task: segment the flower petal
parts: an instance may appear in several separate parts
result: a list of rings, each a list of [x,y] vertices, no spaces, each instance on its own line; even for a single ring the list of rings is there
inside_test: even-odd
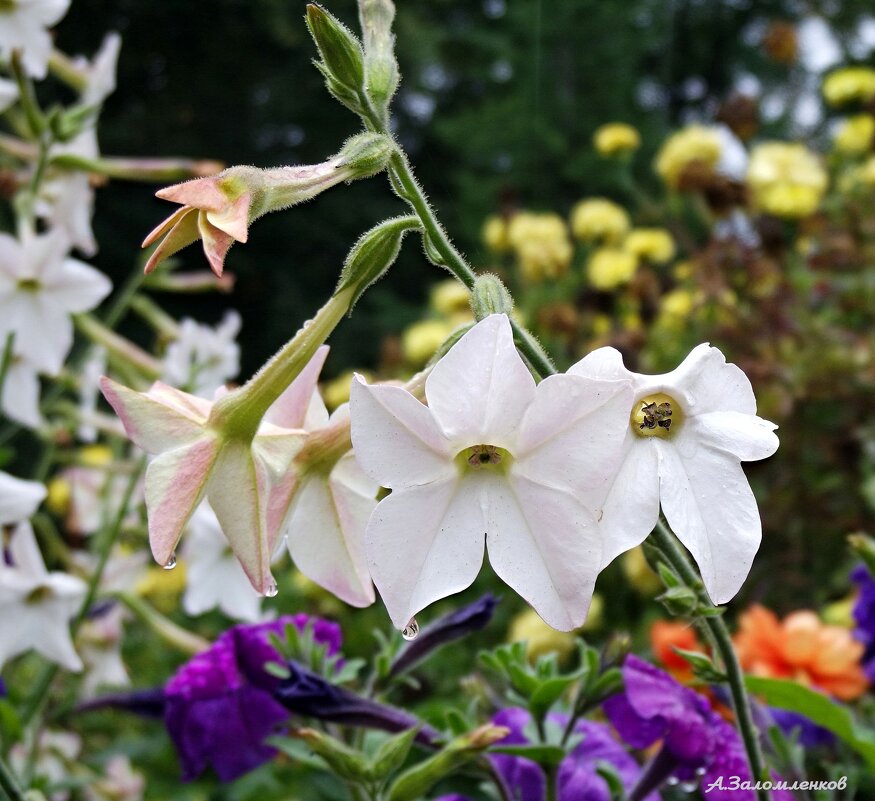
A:
[[[47,495],[46,487],[42,483],[20,479],[0,470],[0,526],[11,525],[30,517]]]
[[[39,378],[35,369],[23,360],[14,358],[9,366],[0,393],[0,407],[5,415],[11,419],[29,428],[36,428],[43,424],[39,406],[40,398],[40,385]]]
[[[375,507],[377,486],[363,475],[350,454],[342,459],[329,477],[314,475],[307,476],[296,494],[287,528],[289,552],[299,570],[312,580],[352,606],[363,607],[372,604],[375,596],[365,556],[364,535],[369,517]]]
[[[567,370],[568,374],[592,378],[596,378],[613,380],[632,379],[635,375],[624,366],[622,353],[613,347],[602,347],[593,351]]]
[[[440,430],[430,410],[402,388],[382,385],[368,386],[359,375],[352,382],[350,404],[351,434],[356,458],[366,473],[382,486],[398,489],[448,479],[456,474],[448,442]]]
[[[112,290],[112,282],[99,271],[81,261],[67,257],[62,263],[51,283],[44,286],[42,291],[45,297],[50,303],[67,313],[77,313],[89,311],[98,305]]]
[[[217,177],[209,177],[193,179],[158,190],[155,194],[158,198],[204,210],[219,211],[228,204],[228,198],[221,189]]]
[[[682,431],[678,431],[678,446],[684,454],[685,443],[701,443],[730,454],[743,461],[754,461],[769,457],[777,450],[779,443],[778,438],[773,432],[777,429],[776,425],[757,416],[737,412],[723,411],[697,415],[686,421]]]
[[[265,421],[284,428],[297,429],[303,428],[314,393],[317,393],[317,382],[329,350],[327,344],[319,347],[314,355],[296,378],[270,407],[264,418]],[[327,423],[327,413],[326,418],[323,424]]]
[[[198,227],[198,214],[196,210],[190,207],[184,207],[175,213],[148,235],[142,246],[146,247],[162,233],[167,223],[175,221],[167,234],[150,256],[143,271],[147,274],[151,273],[160,263],[202,237]]]
[[[498,575],[532,605],[547,624],[561,631],[568,631],[582,624],[586,617],[602,558],[601,536],[592,514],[569,493],[553,489],[522,476],[512,475],[508,481],[493,476],[488,485],[487,546],[490,562]]]
[[[219,444],[213,437],[205,436],[187,445],[163,453],[150,462],[146,472],[145,483],[145,497],[148,514],[150,544],[154,558],[161,565],[166,565],[173,555],[178,541],[188,521],[203,497],[209,476],[218,454]]]
[[[740,588],[747,576],[761,540],[761,524],[756,500],[740,465],[733,456],[706,448],[699,449],[694,456],[682,458],[678,450],[669,443],[656,441],[659,457],[660,497],[666,519],[678,537],[691,553],[699,567],[707,591],[713,602],[719,605],[731,600]]]
[[[9,540],[8,548],[11,565],[7,565],[4,558],[1,570],[13,570],[22,576],[42,582],[48,575],[33,529],[30,523],[26,521],[17,524]]]
[[[419,486],[408,487],[394,492],[378,504],[371,517],[366,532],[366,549],[370,572],[395,626],[401,630],[417,612],[437,600],[465,589],[474,581],[482,564],[486,524],[482,507],[483,482],[473,476],[462,480],[454,478]]]
[[[506,315],[491,315],[478,323],[459,340],[435,366],[426,381],[426,397],[436,420],[448,439],[460,448],[478,444],[488,444],[513,449],[522,416],[535,395],[535,381],[516,350],[509,321]]]
[[[212,225],[206,217],[206,212],[199,212],[197,218],[198,231],[203,242],[203,249],[212,270],[218,277],[222,277],[224,260],[231,246],[235,241],[232,236]]]

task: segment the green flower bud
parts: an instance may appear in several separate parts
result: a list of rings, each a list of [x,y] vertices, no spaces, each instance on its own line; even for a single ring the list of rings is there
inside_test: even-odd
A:
[[[395,38],[391,31],[396,9],[392,0],[359,0],[360,19],[364,41],[366,88],[369,96],[378,110],[385,115],[390,101],[397,88],[399,80],[398,68],[394,53]]]
[[[479,276],[476,280],[473,289],[471,303],[476,320],[479,321],[492,314],[505,314],[509,316],[513,309],[513,300],[507,289],[502,282],[496,275],[487,273]]]
[[[353,286],[353,293],[350,305],[350,310],[361,295],[370,285],[383,276],[398,256],[403,238],[407,231],[418,228],[420,223],[416,216],[404,216],[387,220],[363,234],[355,244],[348,255],[342,271],[336,293]]]
[[[659,596],[657,598],[672,615],[684,617],[688,617],[694,615],[699,605],[699,600],[694,590],[686,586],[680,585],[667,590]]]
[[[305,742],[313,752],[320,756],[339,777],[355,782],[365,781],[369,779],[368,765],[363,755],[338,740],[311,728],[300,728],[289,732],[292,736]]]
[[[364,56],[361,43],[340,21],[320,6],[315,4],[308,4],[306,15],[306,23],[315,42],[322,60],[317,66],[325,77],[330,92],[341,102],[356,111],[360,110],[359,94],[364,90]]]
[[[377,780],[382,780],[400,768],[408,756],[415,738],[419,730],[418,728],[411,728],[384,741],[373,756],[369,769],[370,776]]]
[[[382,134],[372,133],[362,133],[348,139],[336,157],[339,161],[339,167],[344,168],[352,173],[352,179],[369,177],[385,169],[391,156],[395,151],[395,144],[390,138]]]

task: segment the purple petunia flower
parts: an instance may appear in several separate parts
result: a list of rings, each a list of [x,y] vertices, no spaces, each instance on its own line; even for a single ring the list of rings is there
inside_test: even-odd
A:
[[[850,574],[851,579],[858,585],[859,593],[853,608],[853,615],[856,625],[854,633],[856,639],[866,647],[861,663],[869,680],[875,683],[875,579],[865,565],[859,564]]]
[[[271,633],[282,637],[285,627],[290,624],[302,631],[312,619],[314,641],[327,645],[328,654],[337,653],[341,643],[341,632],[337,624],[297,614],[262,624],[236,626],[223,633],[209,649],[197,655],[179,669],[165,688],[165,723],[178,752],[184,781],[195,779],[210,763],[222,781],[231,781],[273,757],[276,751],[262,742],[290,715],[271,693],[279,680],[264,670],[266,662],[283,662],[282,658],[270,642]]]
[[[662,747],[645,772],[645,777],[637,797],[648,788],[656,788],[671,777],[682,781],[698,780],[705,789],[722,778],[725,786],[736,776],[743,782],[752,781],[743,744],[735,728],[712,710],[706,698],[679,683],[668,674],[633,655],[628,655],[623,666],[624,692],[608,699],[602,706],[609,719],[625,742],[635,748],[646,748],[661,739]],[[722,789],[717,787],[708,794],[708,798],[736,801],[756,801],[755,791]],[[785,791],[771,791],[772,801],[793,801],[792,795]]]
[[[580,720],[575,724],[574,733],[584,736],[582,740],[560,763],[557,775],[558,801],[610,801],[611,795],[606,781],[597,773],[598,763],[607,763],[614,768],[628,792],[637,784],[642,769],[616,739],[607,725],[589,720]],[[505,786],[508,796],[516,801],[544,801],[546,793],[546,780],[542,769],[537,763],[524,757],[495,753],[490,758]],[[510,729],[508,736],[501,741],[501,745],[526,745],[531,743],[525,732],[532,719],[528,711],[518,708],[500,710],[493,718],[493,723]],[[549,721],[559,727],[564,728],[568,720],[566,715],[557,713],[549,715]],[[442,796],[438,801],[469,801],[463,795]],[[647,796],[645,801],[660,801],[660,795],[654,792]]]

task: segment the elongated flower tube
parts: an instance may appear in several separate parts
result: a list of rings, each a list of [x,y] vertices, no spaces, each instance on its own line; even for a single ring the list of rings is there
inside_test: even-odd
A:
[[[481,568],[485,542],[493,569],[554,628],[568,631],[584,622],[604,551],[596,512],[587,495],[601,486],[616,465],[632,399],[630,381],[551,376],[537,385],[515,348],[508,316],[490,315],[473,327],[434,367],[425,384],[426,406],[400,387],[366,385],[359,377],[353,383],[350,405],[354,453],[367,474],[393,492],[374,509],[365,535],[369,567],[394,624],[402,630],[420,609],[471,584]]]
[[[756,400],[749,380],[737,366],[727,363],[720,350],[706,344],[698,345],[675,371],[661,375],[640,375],[625,369],[620,352],[608,347],[594,351],[569,369],[568,373],[593,378],[630,379],[634,388],[634,398],[628,409],[619,468],[606,486],[602,523],[606,539],[603,566],[621,553],[643,542],[658,520],[660,504],[670,526],[697,561],[707,592],[716,605],[732,599],[747,576],[761,539],[761,524],[757,505],[740,463],[769,457],[779,447],[774,424],[756,416]]]
[[[352,137],[337,155],[321,164],[267,169],[244,166],[231,167],[215,176],[195,179],[159,190],[156,197],[181,204],[180,208],[152,231],[144,240],[143,248],[161,240],[146,264],[145,272],[149,273],[173,254],[198,240],[202,240],[205,254],[214,273],[221,277],[227,252],[235,241],[246,243],[249,225],[260,216],[269,212],[284,209],[313,197],[336,184],[370,176],[384,169],[393,148],[391,141],[385,136],[368,133]]]

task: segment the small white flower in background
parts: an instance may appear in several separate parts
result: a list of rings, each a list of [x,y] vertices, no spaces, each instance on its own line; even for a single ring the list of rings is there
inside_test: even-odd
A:
[[[78,437],[85,442],[96,442],[98,432],[93,423],[98,406],[98,398],[100,393],[99,382],[101,376],[106,373],[107,363],[107,356],[104,348],[94,345],[89,351],[88,356],[79,374],[79,426],[77,430]]]
[[[712,601],[720,605],[734,597],[747,575],[762,538],[758,505],[739,462],[767,458],[779,447],[774,424],[756,416],[756,403],[749,379],[736,365],[727,363],[719,350],[702,343],[672,372],[661,375],[639,375],[625,368],[620,352],[610,347],[592,352],[567,372],[592,378],[630,379],[634,386],[634,402],[628,407],[622,461],[604,498],[602,523],[606,545],[603,566],[619,554],[643,542],[658,521],[660,504],[670,527],[695,558]]]
[[[89,175],[83,171],[51,167],[40,188],[36,210],[39,217],[53,227],[63,229],[73,245],[87,257],[97,253],[97,244],[91,226],[94,204],[94,192]],[[105,38],[92,63],[81,57],[74,62],[85,78],[85,84],[79,99],[84,106],[95,107],[94,116],[72,140],[52,146],[50,156],[73,155],[89,159],[97,159],[100,154],[95,125],[99,106],[116,88],[116,70],[121,41],[119,34],[110,33]]]
[[[0,78],[0,112],[4,111],[18,99],[18,88],[15,82],[4,78]]]
[[[190,520],[182,551],[186,569],[186,589],[182,599],[183,608],[188,615],[197,616],[217,607],[230,618],[254,623],[263,617],[261,609],[262,596],[254,590],[246,574],[233,553],[215,514],[205,501],[195,512]]]
[[[172,385],[185,388],[200,397],[212,398],[216,390],[239,373],[239,346],[236,341],[241,325],[241,318],[236,311],[227,311],[219,325],[214,327],[199,323],[189,318],[181,319],[178,337],[168,346],[163,362],[163,380]]]
[[[88,698],[93,697],[100,688],[129,686],[130,680],[121,656],[121,643],[123,635],[123,621],[126,615],[125,608],[116,603],[108,609],[102,610],[84,621],[77,635],[77,645],[86,671],[82,686],[82,696]]]
[[[21,522],[13,529],[3,558],[0,562],[0,618],[3,622],[0,632],[0,667],[8,660],[29,650],[34,649],[48,659],[74,671],[82,670],[82,663],[73,646],[67,623],[78,613],[87,592],[87,586],[81,579],[62,572],[48,572],[43,561],[30,522]]]
[[[99,304],[111,291],[111,282],[102,273],[82,262],[68,257],[69,243],[62,231],[54,230],[44,234],[27,236],[22,243],[7,234],[0,233],[0,336],[4,339],[10,333],[15,332],[15,350],[37,370],[51,374],[58,374],[72,345],[73,325],[70,315],[90,310]]]
[[[13,343],[12,356],[0,388],[0,413],[16,423],[29,428],[38,428],[43,422],[40,410],[40,381],[37,369],[17,351]]]
[[[45,78],[47,67],[52,48],[52,39],[47,29],[55,25],[66,14],[71,0],[14,0],[0,4],[0,55],[8,62],[14,49],[22,50],[22,63],[27,73],[37,79]]]
[[[104,777],[93,783],[84,787],[82,791],[85,801],[141,801],[146,785],[144,776],[140,773],[133,770],[129,758],[122,755],[115,755],[108,760],[104,768]]]
[[[69,778],[82,749],[82,740],[77,734],[60,730],[42,729],[38,734],[35,765],[30,766],[31,750],[25,743],[18,743],[10,749],[10,764],[18,775],[25,775],[31,771],[51,785],[59,785]],[[50,801],[67,801],[70,797],[70,789],[60,789],[49,794]]]
[[[42,483],[20,479],[0,471],[0,526],[14,525],[29,518],[36,510],[45,498],[47,493],[46,488]]]
[[[368,386],[357,377],[351,394],[352,437],[356,456],[366,473],[393,492],[377,505],[366,530],[366,547],[371,573],[395,625],[402,629],[421,608],[471,585],[481,568],[485,543],[494,571],[530,603],[549,625],[565,631],[584,622],[602,560],[602,537],[590,498],[615,468],[632,398],[629,380],[593,380],[567,375],[551,376],[537,385],[515,349],[508,317],[495,314],[478,323],[436,364],[426,382],[427,407],[400,387]]]

